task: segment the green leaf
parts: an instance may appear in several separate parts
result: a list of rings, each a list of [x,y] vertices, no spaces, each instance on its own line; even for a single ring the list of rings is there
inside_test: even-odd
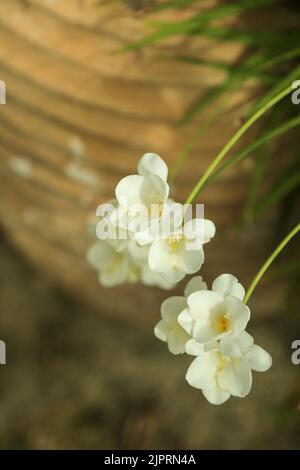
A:
[[[249,114],[253,113],[254,112],[266,103],[275,96],[282,90],[287,86],[292,84],[292,82],[300,78],[300,65],[296,65],[291,71],[280,80],[278,81],[274,87],[273,87],[266,93],[264,95],[261,99],[257,100],[251,109],[250,108]]]
[[[168,9],[180,9],[185,8],[195,3],[200,3],[203,1],[201,0],[174,0],[172,1],[168,1],[162,4],[155,5],[153,8],[154,11]]]
[[[209,60],[196,57],[187,55],[176,55],[178,56],[174,56],[174,58],[182,62],[187,63],[193,65],[203,65],[207,66],[221,70],[228,72],[234,72],[235,68],[235,66],[234,65],[223,62]]]
[[[186,124],[190,122],[195,116],[201,112],[203,112],[206,107],[210,105],[220,97],[227,92],[235,90],[251,77],[251,74],[247,73],[245,69],[240,71],[238,64],[227,79],[220,85],[211,89],[203,96],[193,103],[187,111],[181,122],[182,124]],[[273,83],[272,77],[265,77],[268,83],[270,82]],[[262,79],[264,77],[259,77]]]
[[[294,47],[299,41],[299,31],[267,31],[269,32],[238,30],[219,27],[201,27],[199,30],[195,29],[194,34],[201,34],[208,37],[216,39],[238,42],[251,46],[262,47],[267,47],[271,50],[280,47],[284,41],[287,47]]]
[[[300,185],[300,164],[297,168],[293,163],[293,166],[290,168],[279,177],[275,183],[273,188],[260,202],[254,212],[257,214],[259,214],[266,210],[268,207],[278,202],[286,196],[292,191]]]
[[[178,55],[173,58],[189,64],[194,65],[207,66],[230,73],[233,76],[240,76],[246,79],[253,77],[259,78],[263,81],[269,83],[273,83],[273,78],[265,74],[261,73],[262,68],[265,61],[261,57],[259,66],[254,67],[249,65],[248,61],[244,61],[238,64],[232,64],[218,61],[214,61],[200,58],[192,56],[186,56]],[[256,61],[258,58],[256,55]]]
[[[263,182],[263,179],[266,174],[271,155],[271,151],[270,147],[272,142],[272,138],[259,147],[258,152],[255,157],[255,164],[249,190],[247,195],[243,217],[244,222],[247,223],[252,222],[254,217],[254,211],[260,188]],[[284,116],[290,108],[290,103],[287,101],[283,101],[277,108],[273,110],[264,127],[264,132],[266,132],[277,126],[282,121]]]
[[[248,156],[250,154],[254,152],[261,146],[273,139],[300,125],[300,116],[298,116],[292,119],[291,119],[282,125],[272,130],[267,132],[250,144],[241,150],[236,153],[230,158],[217,170],[210,177],[207,182],[211,183],[215,178],[230,168],[237,163],[238,163]]]
[[[300,55],[300,47],[293,48],[295,49],[290,50],[290,48],[286,51],[280,53],[276,55],[273,54],[270,59],[265,61],[262,65],[261,70],[266,70],[275,66],[276,65],[281,63],[292,59]]]
[[[210,90],[190,107],[181,121],[180,124],[186,124],[190,122],[195,116],[197,114],[204,110],[208,106],[215,101],[222,95],[229,90],[230,86],[227,81],[224,84],[218,87],[215,87]]]
[[[290,94],[291,90],[291,85],[289,84],[288,86],[274,97],[268,101],[265,105],[260,108],[247,119],[242,126],[238,129],[221,149],[216,156],[212,161],[205,172],[200,178],[197,183],[193,188],[186,201],[186,204],[191,204],[196,199],[207,182],[216,171],[219,166],[226,156],[248,130],[268,111],[273,108],[276,104],[280,102]]]
[[[232,29],[212,28],[206,28],[207,24],[211,21],[233,16],[238,15],[252,9],[262,8],[271,4],[281,3],[283,0],[241,0],[231,4],[221,5],[215,7],[193,15],[187,19],[171,23],[155,21],[150,21],[146,23],[157,30],[157,31],[125,47],[123,51],[133,50],[151,45],[176,35],[183,34],[187,35],[192,34],[199,33],[212,36],[219,35],[219,39],[225,39],[227,35],[233,39],[234,34],[243,37],[244,33],[234,33]],[[273,34],[268,34],[269,41],[275,38]],[[254,40],[257,35],[257,31],[250,39]]]

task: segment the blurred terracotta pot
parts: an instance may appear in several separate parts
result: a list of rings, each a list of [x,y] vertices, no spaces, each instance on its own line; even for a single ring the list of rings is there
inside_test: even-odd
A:
[[[137,161],[147,151],[157,152],[171,165],[199,124],[199,119],[188,126],[180,126],[178,122],[193,103],[210,88],[223,80],[223,74],[207,67],[196,67],[173,60],[169,57],[183,51],[187,53],[202,50],[204,57],[234,62],[243,51],[239,45],[219,44],[198,37],[189,40],[180,38],[150,49],[126,54],[118,52],[121,47],[144,34],[144,15],[119,2],[34,1],[2,0],[0,16],[0,77],[7,84],[7,104],[0,107],[0,176],[1,186],[0,213],[1,221],[9,237],[38,268],[48,273],[55,281],[83,299],[94,302],[101,312],[123,318],[154,322],[157,317],[160,301],[168,295],[157,289],[128,285],[113,289],[103,289],[97,282],[95,273],[86,262],[85,253],[92,240],[87,228],[97,205],[113,196],[115,186],[122,176],[135,172]],[[233,224],[241,213],[251,173],[251,165],[243,165],[227,173],[203,193],[207,217],[216,221],[217,235],[206,251],[205,274],[209,280],[223,272],[235,273],[246,284],[257,269],[269,250],[277,217],[275,213],[247,233],[238,232]],[[239,125],[239,119],[253,91],[249,87],[231,95],[226,109],[197,145],[174,187],[177,200],[183,200],[212,158]],[[264,292],[257,307],[261,312],[271,311],[278,301],[278,296]]]

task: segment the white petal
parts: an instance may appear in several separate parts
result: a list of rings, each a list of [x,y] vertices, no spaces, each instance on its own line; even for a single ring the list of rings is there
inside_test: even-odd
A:
[[[178,259],[177,260],[177,268],[181,271],[188,274],[193,274],[199,270],[204,261],[204,253],[201,247],[196,251],[192,250],[188,250],[185,246],[187,244],[183,243],[179,250],[177,252]]]
[[[204,219],[204,243],[207,243],[215,236],[216,230],[214,223],[210,220],[206,219]]]
[[[211,291],[207,290],[208,291],[201,291],[195,292],[190,295],[187,300],[188,305],[191,311],[191,315],[197,320],[201,321],[205,321],[208,317],[211,309],[216,307],[220,303],[222,302],[222,298],[217,294]]]
[[[202,290],[207,290],[207,285],[203,280],[202,276],[194,276],[187,284],[184,291],[184,295],[186,298],[193,293]]]
[[[105,241],[99,240],[91,246],[88,250],[87,255],[87,259],[90,264],[96,269],[100,269],[104,266],[110,263],[114,256],[114,249]]]
[[[136,261],[142,261],[146,263],[148,259],[149,248],[145,246],[139,246],[136,242],[135,240],[130,240],[129,244],[128,245],[128,252],[131,258]]]
[[[215,224],[211,221],[206,219],[202,219],[198,218],[199,219],[192,219],[185,223],[184,227],[184,231],[187,239],[196,239],[200,241],[202,245],[210,241],[210,239],[214,237],[215,233]]]
[[[224,301],[224,305],[225,305],[228,312],[228,316],[229,316],[232,333],[236,336],[240,334],[245,329],[250,318],[250,311],[247,305],[246,305],[235,297],[227,296]]]
[[[156,274],[156,280],[155,285],[163,289],[168,290],[172,290],[176,287],[176,283],[171,282],[168,280],[164,278],[163,274],[158,273],[154,273]]]
[[[257,345],[253,345],[250,349],[245,358],[248,362],[251,369],[259,372],[263,372],[268,370],[271,367],[272,363],[272,358],[269,353],[259,346]]]
[[[237,278],[230,274],[222,274],[215,279],[212,285],[212,290],[220,295],[224,297],[229,296],[233,296],[237,298],[242,301],[245,295],[245,290],[243,286],[239,283]]]
[[[218,340],[216,341],[212,341],[207,343],[203,345],[204,349],[204,351],[208,352],[211,351],[220,351],[220,345]]]
[[[186,343],[185,348],[186,353],[193,356],[197,356],[203,352],[204,350],[204,345],[198,342],[194,339],[191,339]]]
[[[153,236],[152,231],[150,226],[145,229],[146,230],[135,232],[134,237],[138,244],[142,246],[150,245],[153,241]]]
[[[142,265],[141,275],[141,279],[144,284],[150,286],[157,286],[163,289],[168,290],[172,289],[176,286],[175,285],[165,280],[161,275],[162,274],[153,271],[147,266],[149,265],[144,265],[143,267]]]
[[[116,252],[121,252],[128,248],[128,247],[131,242],[132,241],[128,238],[129,239],[107,239],[107,243],[108,243],[113,247]]]
[[[149,176],[149,173],[154,174],[161,178],[163,181],[167,181],[168,172],[168,168],[166,164],[162,158],[158,155],[154,153],[145,153],[138,163],[138,173],[143,176]]]
[[[175,326],[177,323],[177,319],[179,315],[186,307],[186,301],[185,297],[178,296],[174,296],[167,299],[162,303],[161,308],[161,314],[164,321],[171,327]]]
[[[116,257],[112,264],[108,266],[101,270],[99,275],[99,279],[102,285],[106,287],[113,287],[122,284],[128,280],[128,274],[129,270],[128,259],[123,255],[116,253]]]
[[[169,336],[168,341],[168,345],[169,351],[173,354],[183,354],[185,351],[185,346],[187,342],[190,338],[190,336],[178,325],[177,327],[173,328]]]
[[[198,355],[193,361],[189,367],[186,375],[186,379],[188,383],[192,386],[196,388],[202,389],[213,388],[215,385],[215,379],[218,363],[217,354],[214,352],[203,352]]]
[[[195,322],[193,326],[192,335],[197,341],[203,344],[213,341],[218,339],[219,335],[212,327],[206,324]]]
[[[169,187],[167,183],[157,176],[152,174],[147,178],[141,176],[139,177],[144,179],[144,183],[141,187],[140,195],[143,202],[147,207],[151,208],[151,204],[157,204],[161,205],[166,203],[169,193]]]
[[[215,386],[207,389],[203,389],[202,392],[204,396],[211,404],[216,405],[220,405],[227,401],[230,397],[230,393],[226,391],[221,389],[216,385]]]
[[[117,208],[113,210],[110,217],[110,221],[113,226],[121,227],[119,228],[126,231],[127,231],[129,222],[128,217],[128,209],[122,206],[118,206]]]
[[[161,275],[164,279],[166,282],[175,284],[179,282],[185,277],[185,273],[178,270],[176,269],[178,268],[174,267],[162,273],[161,274]]]
[[[184,309],[179,315],[177,320],[178,322],[185,331],[189,334],[191,335],[194,322],[194,320],[191,316],[188,309]]]
[[[163,213],[161,219],[162,227],[162,231],[163,235],[167,235],[175,231],[180,231],[182,234],[182,223],[184,215],[184,205],[180,203],[172,201],[169,198],[165,205]]]
[[[162,320],[158,322],[154,329],[154,333],[156,337],[162,341],[167,342],[169,331],[170,333],[170,329],[168,325]]]
[[[243,360],[234,359],[226,363],[222,371],[218,373],[218,378],[217,380],[220,387],[221,388],[229,392],[231,395],[239,397],[244,397],[250,392],[252,384],[252,377],[251,370],[247,362]]]
[[[154,271],[161,272],[167,271],[173,266],[174,262],[173,258],[169,250],[169,245],[167,240],[154,240],[150,248],[149,254],[149,258],[148,260],[150,269]]]
[[[227,356],[233,358],[241,358],[247,354],[254,342],[252,336],[245,331],[244,331],[238,336],[233,338],[229,337],[222,338],[220,341],[220,348],[222,355]]]
[[[129,207],[133,204],[141,204],[142,202],[141,194],[144,189],[146,182],[145,177],[138,175],[130,175],[123,178],[118,184],[115,191],[117,200],[122,207]]]

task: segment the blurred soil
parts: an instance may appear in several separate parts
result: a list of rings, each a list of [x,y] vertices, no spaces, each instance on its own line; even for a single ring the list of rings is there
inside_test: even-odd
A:
[[[175,449],[300,448],[300,367],[291,364],[291,341],[300,337],[299,312],[281,312],[275,317],[256,321],[254,311],[250,330],[257,342],[271,352],[274,362],[272,370],[264,374],[254,374],[254,383],[251,395],[244,399],[232,399],[222,407],[214,407],[205,401],[200,391],[190,388],[183,377],[191,359],[187,357],[175,357],[169,354],[164,344],[155,339],[151,330],[130,323],[125,319],[117,323],[101,313],[79,303],[53,287],[48,280],[30,268],[2,237],[0,241],[0,338],[7,343],[7,364],[0,366],[0,448],[19,449],[79,448],[120,449],[145,448]]]

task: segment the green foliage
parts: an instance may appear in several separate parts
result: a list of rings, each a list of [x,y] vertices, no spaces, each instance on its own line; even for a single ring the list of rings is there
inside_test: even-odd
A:
[[[200,54],[195,56],[180,54],[175,59],[188,63],[193,67],[204,66],[224,71],[226,76],[223,83],[210,89],[206,94],[194,102],[182,120],[181,125],[189,122],[215,103],[217,110],[233,91],[237,90],[249,80],[254,78],[264,91],[252,104],[245,119],[254,113],[283,89],[300,77],[300,8],[291,0],[254,0],[220,1],[210,8],[203,8],[204,0],[168,0],[153,4],[153,11],[171,9],[185,10],[190,15],[171,22],[147,21],[152,32],[137,42],[128,46],[128,51],[160,43],[171,37],[197,35],[215,39],[221,42],[228,41],[246,44],[247,52],[234,64],[202,58]],[[299,108],[286,99],[284,105],[274,107],[265,121],[256,140],[230,157],[212,176],[209,181],[233,165],[245,158],[254,158],[254,170],[245,209],[244,220],[250,222],[259,214],[294,191],[299,187],[299,153],[296,151],[291,165],[278,179],[268,193],[261,198],[261,189],[266,173],[273,165],[271,149],[273,140],[300,124]],[[181,152],[172,174],[173,179],[180,167],[187,158],[194,145],[218,113],[213,113]],[[282,13],[292,13],[293,20],[287,23],[285,19],[276,22],[276,27],[268,27],[269,15],[276,18],[276,8],[278,8],[277,21]],[[256,26],[252,15],[265,15],[267,28]],[[240,19],[242,20],[230,22],[230,26],[219,20]],[[248,21],[249,15],[252,20]]]
[[[248,145],[241,150],[237,152],[226,161],[211,177],[207,182],[212,182],[215,178],[228,169],[245,158],[252,154],[258,149],[262,146],[273,141],[276,138],[285,133],[289,130],[299,126],[300,124],[300,116],[298,116],[273,129],[269,130],[265,132],[258,138],[253,142]]]

